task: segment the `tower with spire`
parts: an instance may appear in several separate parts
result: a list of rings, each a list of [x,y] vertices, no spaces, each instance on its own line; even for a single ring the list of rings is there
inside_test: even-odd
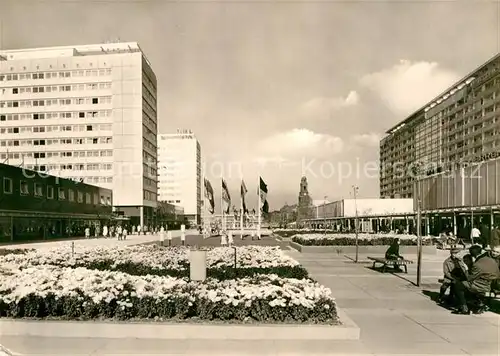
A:
[[[299,197],[298,196],[297,218],[297,222],[300,226],[304,219],[310,218],[311,212],[312,200],[309,194],[308,189],[308,184],[307,179],[304,175],[301,179]]]

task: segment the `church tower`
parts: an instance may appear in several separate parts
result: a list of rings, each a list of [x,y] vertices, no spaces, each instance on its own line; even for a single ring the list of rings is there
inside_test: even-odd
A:
[[[311,212],[312,200],[309,195],[307,178],[305,176],[301,178],[300,189],[298,200],[297,215],[297,221],[299,224],[305,219],[309,218]]]

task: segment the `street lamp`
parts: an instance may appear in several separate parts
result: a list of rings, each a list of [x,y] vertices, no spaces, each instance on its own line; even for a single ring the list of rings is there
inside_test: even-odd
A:
[[[359,189],[360,188],[354,185],[351,187],[353,188],[353,192],[355,208],[355,247],[356,245],[355,252],[355,263],[358,263],[359,250],[358,239],[358,219],[357,200],[357,193]]]
[[[421,281],[421,273],[422,251],[422,247],[421,224],[421,193],[420,167],[416,167],[416,181],[417,189],[416,193],[417,203],[417,283],[417,287],[420,287]]]
[[[325,194],[324,199],[323,209],[324,219],[324,233],[326,236],[326,201],[327,197]]]

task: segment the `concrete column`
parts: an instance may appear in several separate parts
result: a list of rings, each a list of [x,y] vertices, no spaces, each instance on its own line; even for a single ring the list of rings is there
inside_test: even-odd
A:
[[[369,231],[367,232],[372,233],[373,231],[373,219],[371,218],[369,218]]]
[[[429,236],[430,234],[430,216],[428,215],[426,215],[425,222],[425,226],[426,236]]]
[[[144,229],[143,228],[145,223],[144,220],[144,207],[142,206],[138,209],[140,210],[139,215],[140,215],[140,219],[141,233]]]
[[[457,236],[457,220],[456,213],[453,213],[453,232],[454,236]]]

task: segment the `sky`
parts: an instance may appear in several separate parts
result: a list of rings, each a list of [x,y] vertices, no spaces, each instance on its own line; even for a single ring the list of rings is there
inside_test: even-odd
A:
[[[66,0],[62,1],[0,0],[0,49],[7,49],[100,43],[117,39],[139,43],[152,65],[158,79],[158,111],[159,133],[170,133],[181,127],[193,130],[201,144],[205,173],[219,197],[221,176],[227,180],[234,203],[239,204],[239,188],[242,177],[249,191],[247,199],[251,208],[256,202],[257,181],[260,174],[268,185],[268,199],[271,210],[297,202],[301,176],[308,177],[310,195],[317,200],[349,198],[354,184],[359,187],[359,197],[379,197],[379,141],[387,130],[500,51],[500,1],[494,1],[281,1],[169,1],[165,0],[121,1]]]

